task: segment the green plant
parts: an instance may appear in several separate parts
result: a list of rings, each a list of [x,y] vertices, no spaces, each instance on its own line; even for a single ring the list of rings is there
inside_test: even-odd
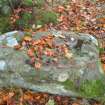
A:
[[[48,11],[46,11],[42,13],[42,22],[45,23],[55,23],[53,24],[57,23],[57,14],[54,12]]]
[[[36,0],[36,6],[40,8],[44,5],[45,1],[46,0]]]
[[[62,83],[67,90],[75,90],[75,83],[74,85],[73,81],[67,80],[66,81]]]
[[[32,6],[32,0],[24,0],[23,3],[24,5],[28,6]]]
[[[99,52],[102,53],[104,53],[105,49],[103,48],[99,48]]]
[[[30,13],[22,13],[21,16],[21,18],[16,21],[17,28],[18,27],[25,28],[29,28],[30,27],[30,23],[29,23],[32,17],[32,14]]]
[[[39,25],[44,25],[50,23],[56,24],[57,22],[57,14],[55,12],[47,11],[40,11],[38,15],[40,16],[38,17],[41,17],[36,19],[36,24]]]
[[[11,26],[10,27],[10,22],[9,17],[0,16],[0,31],[1,33],[5,33],[5,32],[9,31]]]
[[[7,0],[0,0],[0,8],[5,5],[9,5],[8,4]]]
[[[22,20],[23,18],[25,22],[28,23],[32,17],[32,14],[30,13],[23,13],[22,16]]]
[[[45,2],[45,0],[34,0],[36,5],[34,6],[38,7],[42,7]],[[24,0],[23,3],[24,5],[28,6],[32,6],[33,5],[33,1],[31,0]]]

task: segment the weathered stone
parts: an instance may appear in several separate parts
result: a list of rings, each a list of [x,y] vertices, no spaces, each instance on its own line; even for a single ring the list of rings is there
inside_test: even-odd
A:
[[[46,92],[54,94],[68,95],[75,96],[83,96],[81,95],[88,97],[99,97],[103,95],[104,95],[105,91],[104,84],[103,79],[104,81],[104,74],[100,65],[99,54],[97,43],[97,40],[92,37],[93,36],[89,37],[89,35],[82,34],[78,34],[71,32],[62,32],[61,34],[65,36],[65,40],[67,40],[68,46],[73,55],[73,57],[68,60],[69,59],[62,58],[59,62],[58,66],[50,65],[49,66],[45,65],[40,69],[42,70],[36,70],[28,64],[25,62],[30,59],[29,58],[25,50],[18,51],[13,49],[12,47],[8,47],[8,46],[4,48],[1,46],[3,46],[2,42],[0,45],[0,87],[16,86],[24,88],[33,90],[35,91]],[[43,35],[49,34],[49,32],[40,34],[38,32],[34,37],[38,35]],[[6,41],[4,40],[2,35],[0,38],[1,42]],[[70,45],[75,39],[76,43],[72,45]],[[89,92],[94,92],[91,96]],[[83,88],[87,86],[86,90]],[[90,89],[88,93],[87,90],[88,89]],[[79,43],[79,39],[81,43],[82,42],[81,44]],[[58,38],[59,40],[59,37],[55,37]],[[80,44],[80,45],[79,47],[78,44]],[[101,84],[101,89],[100,87]]]

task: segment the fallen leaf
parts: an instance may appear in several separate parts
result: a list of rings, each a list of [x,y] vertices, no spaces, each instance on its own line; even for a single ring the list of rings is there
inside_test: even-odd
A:
[[[41,67],[41,63],[37,62],[37,64],[36,62],[34,66],[35,68],[35,69],[39,70]]]
[[[23,40],[26,41],[31,41],[33,39],[29,36],[25,36]]]
[[[27,52],[28,56],[33,57],[34,57],[35,53],[34,55],[34,50],[33,49],[29,49]]]

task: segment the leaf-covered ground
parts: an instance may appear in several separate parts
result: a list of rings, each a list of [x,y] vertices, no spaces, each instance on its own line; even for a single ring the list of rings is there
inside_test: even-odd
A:
[[[22,89],[14,89],[16,90],[12,89],[4,89],[6,90],[1,90],[0,93],[0,105],[103,105],[105,104],[101,103],[100,102],[93,99],[89,99],[87,100],[83,98],[78,97],[78,98],[67,97],[55,95],[51,95],[46,93],[32,93],[31,91],[27,91]]]

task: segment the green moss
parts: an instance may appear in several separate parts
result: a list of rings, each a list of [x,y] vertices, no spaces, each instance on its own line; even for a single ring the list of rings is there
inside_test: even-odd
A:
[[[75,86],[75,82],[74,84],[73,81],[68,80],[62,83],[62,85],[65,86],[65,89],[70,90],[72,90],[80,94],[80,96],[88,98],[103,97],[105,92],[105,84],[101,81],[103,80],[97,80],[87,81],[89,80],[82,82],[84,83],[81,83],[79,88],[77,90],[76,84]]]
[[[75,90],[75,83],[74,85],[73,81],[67,80],[61,84],[64,86],[66,86],[64,87],[68,90]]]
[[[85,96],[86,97],[99,97],[104,95],[105,91],[105,84],[103,84],[102,80],[94,80],[90,81],[85,81],[85,82],[81,84],[80,89],[80,91],[79,91],[81,95]]]

